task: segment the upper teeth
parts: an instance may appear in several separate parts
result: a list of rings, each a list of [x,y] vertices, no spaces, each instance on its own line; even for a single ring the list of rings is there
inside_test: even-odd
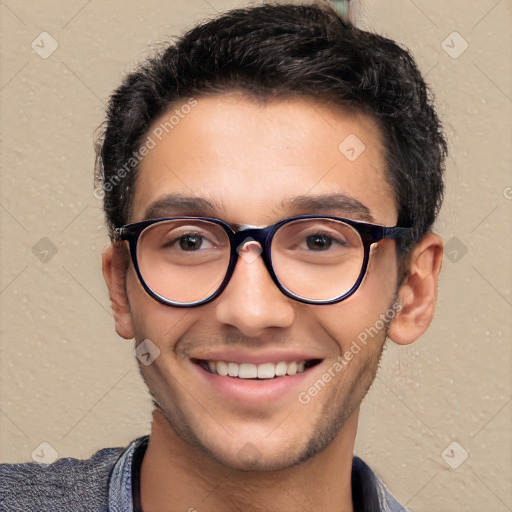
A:
[[[287,362],[283,361],[276,363],[269,362],[260,364],[227,362],[221,361],[208,361],[208,366],[211,372],[223,376],[237,377],[244,379],[252,379],[256,378],[263,379],[270,379],[276,376],[293,375],[303,372],[305,368],[305,361],[298,361]]]

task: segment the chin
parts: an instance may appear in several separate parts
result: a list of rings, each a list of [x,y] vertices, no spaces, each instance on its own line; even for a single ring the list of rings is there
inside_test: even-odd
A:
[[[260,471],[264,472],[284,470],[297,465],[304,461],[304,457],[298,452],[296,447],[292,452],[288,450],[283,457],[283,453],[268,453],[260,451],[253,443],[248,442],[239,450],[234,452],[230,451],[229,453],[206,450],[209,456],[225,467],[235,470],[249,472],[256,471]]]

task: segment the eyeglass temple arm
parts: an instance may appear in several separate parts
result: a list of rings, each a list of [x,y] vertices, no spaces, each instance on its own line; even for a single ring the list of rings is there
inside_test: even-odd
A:
[[[128,235],[130,234],[128,230],[124,227],[120,227],[122,228],[114,228],[113,233],[114,237],[113,241],[117,241],[126,240]]]
[[[404,227],[400,227],[394,226],[396,227],[385,227],[383,230],[383,238],[398,239],[405,238],[411,234],[414,228]]]

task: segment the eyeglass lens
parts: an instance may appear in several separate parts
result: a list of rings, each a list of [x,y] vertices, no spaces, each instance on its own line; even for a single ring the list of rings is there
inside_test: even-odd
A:
[[[216,223],[200,220],[181,219],[165,221],[150,225],[140,235],[137,246],[137,259],[141,275],[147,286],[159,295],[170,301],[186,304],[203,300],[213,294],[221,285],[228,270],[231,253],[230,238],[224,229]],[[364,258],[364,248],[360,235],[353,227],[341,221],[326,219],[300,219],[284,224],[275,232],[271,245],[272,266],[281,286],[296,296],[304,299],[319,301],[334,299],[341,296],[350,290],[359,278]]]

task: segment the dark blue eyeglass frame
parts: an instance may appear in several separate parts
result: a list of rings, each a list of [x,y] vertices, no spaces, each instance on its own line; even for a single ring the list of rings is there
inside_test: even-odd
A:
[[[152,298],[165,305],[177,307],[194,307],[206,304],[219,296],[226,287],[232,277],[239,255],[239,251],[244,242],[250,242],[255,241],[261,244],[262,250],[261,255],[268,272],[276,285],[285,295],[299,302],[312,305],[324,305],[338,303],[346,299],[355,293],[363,280],[368,266],[371,245],[385,239],[401,240],[411,234],[412,228],[395,226],[387,227],[339,217],[320,215],[302,215],[286,218],[265,228],[247,228],[235,232],[228,223],[219,219],[204,217],[186,216],[152,219],[127,225],[115,229],[115,236],[117,241],[122,240],[128,241],[132,263],[141,284],[145,290]],[[212,294],[201,300],[190,303],[181,303],[170,300],[158,294],[147,285],[140,271],[137,256],[137,243],[142,232],[148,227],[154,224],[173,220],[192,220],[205,221],[221,226],[226,233],[230,242],[230,257],[226,274],[220,285]],[[304,219],[322,219],[339,221],[351,226],[357,231],[362,241],[364,251],[364,255],[360,273],[357,280],[350,290],[333,299],[321,300],[309,300],[295,294],[286,288],[279,280],[273,268],[271,252],[271,246],[274,235],[285,224]]]

